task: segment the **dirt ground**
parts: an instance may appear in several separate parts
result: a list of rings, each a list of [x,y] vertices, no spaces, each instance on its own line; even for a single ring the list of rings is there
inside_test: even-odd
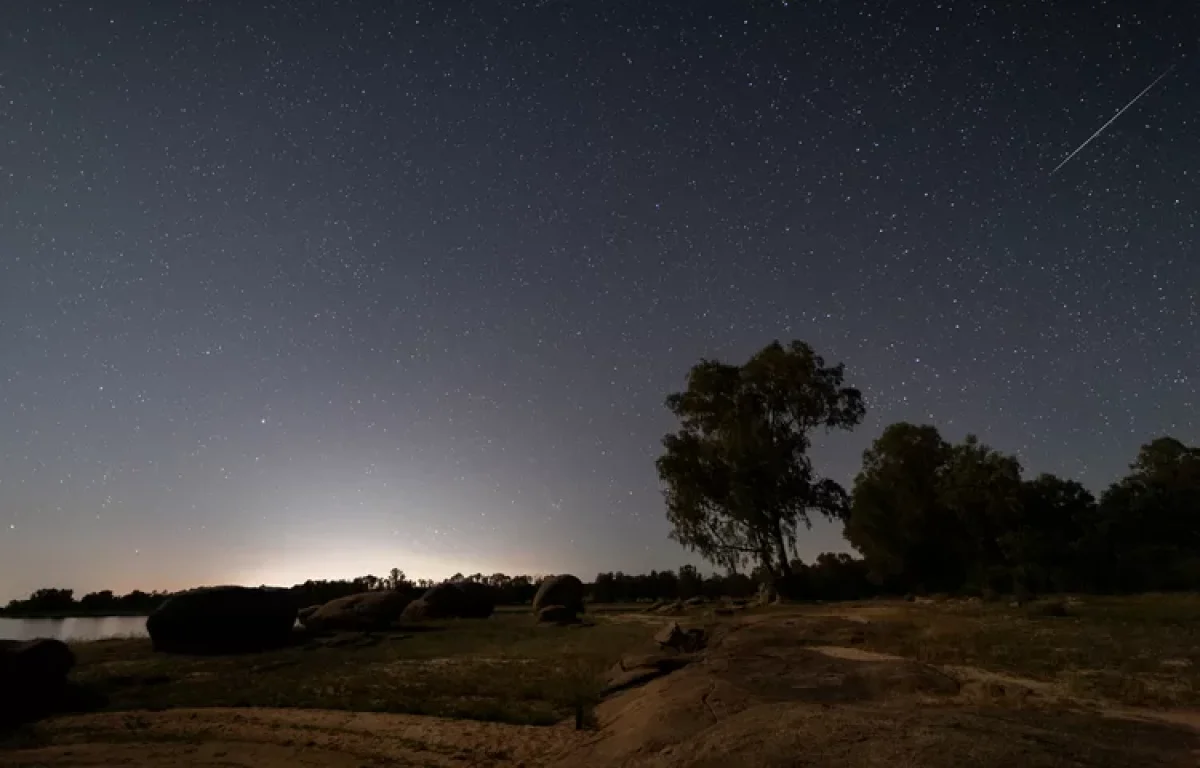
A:
[[[233,766],[256,768],[398,766],[484,766],[535,765],[580,743],[585,733],[568,726],[522,726],[406,715],[256,708],[235,709],[215,708],[158,712],[108,713],[57,718],[39,725],[36,737],[46,745],[0,753],[0,766],[136,766],[140,768],[211,768]]]
[[[1138,709],[1074,697],[1056,685],[961,666],[941,667],[846,645],[823,645],[812,641],[817,623],[860,627],[873,616],[790,615],[783,613],[740,618],[716,628],[708,649],[683,667],[608,697],[596,708],[596,728],[577,732],[573,723],[550,727],[518,726],[415,716],[279,709],[211,709],[113,713],[60,717],[41,723],[23,735],[24,743],[0,751],[0,766],[102,766],[287,768],[298,766],[553,766],[568,768],[610,766],[683,767],[780,766],[982,768],[994,766],[1200,766],[1200,714],[1193,711]]]

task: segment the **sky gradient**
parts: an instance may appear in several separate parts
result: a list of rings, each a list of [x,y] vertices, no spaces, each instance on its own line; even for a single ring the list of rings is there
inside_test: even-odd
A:
[[[971,432],[1020,458],[1028,473],[1052,471],[1099,489],[1123,472],[1141,443],[1162,433],[1200,442],[1200,74],[1196,4],[733,2],[294,2],[257,9],[235,2],[15,3],[0,26],[0,601],[46,586],[126,591],[233,582],[282,584],[402,569],[415,578],[475,572],[642,571],[690,561],[668,534],[653,462],[672,421],[662,402],[702,355],[737,363],[772,339],[809,341],[868,395],[868,418],[854,434],[818,441],[818,467],[848,485],[866,445],[894,420],[935,423],[952,440]],[[1049,171],[1172,64],[1175,70],[1052,177]],[[836,528],[822,524],[800,542],[803,556],[846,547]]]

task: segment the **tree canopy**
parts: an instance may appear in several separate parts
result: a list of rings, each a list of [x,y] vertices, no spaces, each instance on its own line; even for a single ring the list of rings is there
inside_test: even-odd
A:
[[[875,581],[892,591],[921,590],[948,592],[1128,591],[1200,587],[1200,452],[1172,438],[1159,438],[1143,446],[1128,476],[1110,485],[1098,502],[1082,484],[1045,473],[1025,481],[1019,460],[989,448],[970,435],[961,445],[948,444],[933,426],[901,423],[889,426],[864,454],[844,530],[848,541],[862,553]]]
[[[951,447],[934,427],[900,423],[889,426],[864,454],[862,469],[855,479],[851,509],[845,524],[845,538],[867,558],[876,579],[901,590],[919,584],[936,591],[963,582],[964,568],[960,554],[945,551],[946,542],[953,537],[949,529],[957,524],[942,498],[940,479],[949,460]]]
[[[864,408],[861,392],[844,384],[844,365],[829,365],[806,343],[794,341],[786,346],[773,341],[740,366],[704,359],[690,370],[686,390],[667,396],[666,405],[680,421],[680,429],[663,437],[664,452],[657,462],[674,539],[717,564],[734,570],[759,563],[780,575],[789,575],[799,525],[810,526],[813,513],[840,520],[848,510],[848,496],[838,483],[817,473],[808,454],[816,430],[851,429],[863,420]]]

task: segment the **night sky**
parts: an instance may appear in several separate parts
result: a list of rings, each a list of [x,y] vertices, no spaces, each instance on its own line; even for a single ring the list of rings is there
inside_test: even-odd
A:
[[[1200,442],[1200,67],[1195,3],[628,1],[280,3],[258,11],[241,2],[5,2],[0,27],[0,599],[41,587],[173,589],[203,583],[288,583],[403,568],[409,576],[675,568],[690,557],[670,540],[653,462],[672,421],[662,402],[702,355],[738,363],[771,339],[809,341],[868,395],[869,417],[854,434],[818,441],[817,466],[848,484],[868,443],[894,420],[933,422],[952,440],[970,432],[1020,457],[1028,473],[1054,471],[1098,490],[1125,470],[1140,444],[1161,433]],[[1177,68],[1053,176],[1053,168],[1172,64]],[[821,524],[801,542],[802,556],[847,547],[834,527]]]

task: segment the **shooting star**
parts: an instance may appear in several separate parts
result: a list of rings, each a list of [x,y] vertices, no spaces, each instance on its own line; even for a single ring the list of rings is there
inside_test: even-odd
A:
[[[1049,175],[1052,176],[1074,157],[1085,148],[1126,111],[1176,68],[1177,64],[1171,66],[1129,102],[1085,141],[1080,145],[1052,170]]]

